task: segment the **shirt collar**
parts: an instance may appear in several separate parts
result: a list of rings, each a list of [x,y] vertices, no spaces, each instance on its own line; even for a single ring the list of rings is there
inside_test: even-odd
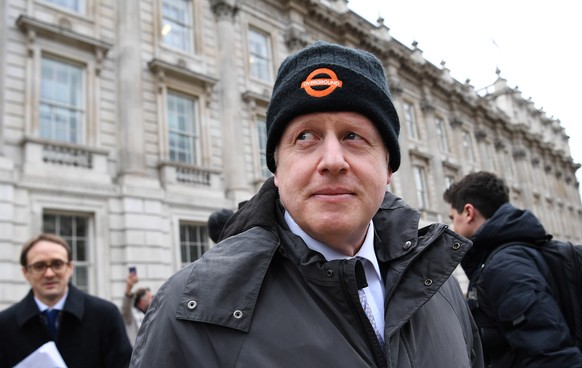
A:
[[[35,295],[34,299],[41,313],[42,312],[43,312],[48,309],[48,310],[52,310],[54,309],[59,310],[63,310],[66,299],[68,295],[68,288],[65,294],[54,306],[50,307],[44,303],[39,300]]]
[[[284,218],[292,233],[302,238],[307,247],[322,254],[326,260],[349,259],[353,257],[345,255],[339,252],[325,244],[313,238],[300,228],[300,227],[294,220],[287,210],[285,213]],[[370,221],[365,239],[360,249],[355,256],[363,258],[369,261],[373,266],[375,271],[381,280],[381,274],[377,258],[374,249],[374,226],[373,221]]]

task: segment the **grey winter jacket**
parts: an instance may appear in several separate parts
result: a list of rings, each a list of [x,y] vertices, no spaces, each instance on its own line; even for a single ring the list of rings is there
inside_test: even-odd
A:
[[[482,367],[482,353],[478,334],[458,284],[451,274],[470,246],[470,242],[451,231],[444,225],[433,225],[418,232],[419,213],[389,192],[373,221],[376,232],[375,246],[386,286],[385,347],[381,347],[359,302],[357,289],[367,286],[360,259],[326,261],[320,253],[311,250],[286,228],[274,183],[269,179],[259,193],[239,210],[229,222],[223,234],[223,241],[205,253],[201,259],[177,272],[158,290],[142,324],[132,358],[131,367],[302,367],[429,367],[433,368]]]

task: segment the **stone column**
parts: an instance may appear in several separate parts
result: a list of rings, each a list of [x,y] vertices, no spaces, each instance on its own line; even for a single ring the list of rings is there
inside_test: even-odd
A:
[[[5,103],[4,94],[6,83],[6,79],[5,75],[6,71],[6,54],[7,36],[9,25],[8,19],[7,2],[6,0],[0,0],[0,45],[4,45],[0,49],[0,160],[4,155],[4,127],[5,123],[4,108]]]
[[[237,50],[235,36],[237,32],[235,28],[235,20],[237,9],[235,0],[211,0],[213,11],[216,17],[218,34],[218,67],[220,76],[220,81],[217,87],[219,92],[220,118],[222,127],[224,172],[226,181],[226,196],[236,203],[248,199],[251,190],[246,177],[246,168],[243,137],[243,128],[240,117],[242,109],[240,89],[238,83],[239,78],[237,65],[233,53]]]
[[[140,47],[141,43],[140,36],[140,16],[139,1],[130,0],[126,1],[118,1],[117,6],[118,11],[117,20],[117,34],[118,52],[117,57],[118,115],[120,131],[119,144],[120,176],[135,174],[143,175],[145,171],[145,154],[143,108],[142,93],[142,68]]]
[[[411,161],[410,161],[408,140],[403,124],[405,124],[402,106],[402,94],[404,90],[400,81],[398,71],[402,65],[394,58],[390,57],[384,57],[384,63],[388,84],[392,97],[392,101],[398,114],[401,127],[400,128],[399,143],[401,155],[401,162],[400,167],[396,173],[392,178],[392,182],[390,186],[390,190],[400,197],[405,198],[408,202],[408,198],[415,198],[410,196],[416,194],[408,189],[412,186],[406,185],[413,176],[411,168]]]

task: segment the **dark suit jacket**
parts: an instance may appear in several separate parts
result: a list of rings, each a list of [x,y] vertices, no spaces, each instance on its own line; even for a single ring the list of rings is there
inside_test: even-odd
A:
[[[87,294],[69,284],[69,293],[59,320],[59,327],[55,341],[57,347],[65,362],[69,368],[81,367],[85,368],[94,367],[124,367],[128,366],[132,350],[130,343],[126,334],[124,324],[118,308],[110,302]],[[23,300],[0,313],[0,368],[12,367],[50,339],[47,325],[36,304],[31,290]]]

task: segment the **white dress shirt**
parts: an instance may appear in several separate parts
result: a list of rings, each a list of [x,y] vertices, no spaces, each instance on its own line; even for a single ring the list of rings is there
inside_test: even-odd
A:
[[[374,226],[372,220],[370,222],[366,236],[361,248],[355,256],[366,259],[363,263],[365,273],[368,285],[364,290],[378,330],[383,334],[385,322],[384,319],[384,299],[385,289],[382,280],[378,261],[374,251]],[[324,244],[314,239],[302,230],[286,210],[284,218],[291,231],[296,235],[302,238],[309,248],[322,254],[326,260],[349,259],[353,256],[347,256]]]

